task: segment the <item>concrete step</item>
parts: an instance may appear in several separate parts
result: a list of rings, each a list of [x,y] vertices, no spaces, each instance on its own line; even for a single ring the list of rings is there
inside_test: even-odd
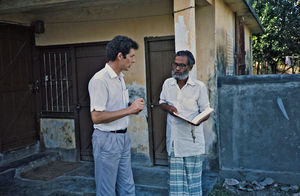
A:
[[[135,182],[136,190],[136,195],[139,196],[163,196],[168,195],[168,167],[158,166],[153,167],[133,166],[133,173]],[[202,177],[202,185],[203,195],[208,195],[208,194],[213,188],[213,187],[217,182],[218,178],[218,174],[204,171]]]
[[[3,185],[11,183],[14,179],[15,177],[20,175],[20,173],[27,171],[31,169],[48,163],[59,159],[59,157],[58,153],[52,152],[38,152],[16,160],[8,162],[5,163],[0,166],[0,185],[3,186]]]
[[[1,153],[0,154],[0,167],[16,160],[22,159],[31,155],[39,152],[39,142],[35,143],[37,144],[32,144],[25,147],[23,147],[16,149]]]
[[[57,159],[57,153],[49,152],[41,152],[33,154],[32,154],[26,157],[16,160],[9,162],[1,166],[0,167],[0,173],[6,170],[14,168],[18,168],[23,167],[29,164],[30,163],[36,162],[40,162],[41,160],[46,159],[47,161],[52,157],[56,157]]]
[[[25,171],[51,162],[55,159],[59,158],[56,153],[39,153],[11,163],[11,165],[2,166],[0,176],[0,195],[43,195],[47,196],[60,195],[66,195],[95,196],[94,166],[93,162],[82,162],[81,166],[49,181],[35,180],[27,179],[20,177],[20,173]],[[143,166],[133,166],[133,172],[136,188],[136,196],[163,196],[168,195],[168,167],[158,166],[151,167]],[[204,172],[202,181],[203,195],[207,195],[212,189],[212,188],[217,181],[217,174]]]
[[[158,166],[153,167],[137,166],[133,166],[133,172],[135,183],[136,191],[136,195],[139,196],[145,196],[149,195],[154,196],[168,195],[168,167]]]

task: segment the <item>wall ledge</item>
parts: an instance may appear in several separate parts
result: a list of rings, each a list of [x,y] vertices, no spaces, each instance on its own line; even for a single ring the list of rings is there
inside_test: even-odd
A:
[[[248,84],[267,83],[281,83],[296,82],[300,82],[300,74],[286,75],[281,75],[272,74],[268,75],[255,75],[233,76],[222,76],[217,78],[218,86],[219,87],[221,87],[223,85],[233,85]]]

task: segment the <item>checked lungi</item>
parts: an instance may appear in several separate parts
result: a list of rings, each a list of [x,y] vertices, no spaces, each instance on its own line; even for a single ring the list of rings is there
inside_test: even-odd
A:
[[[173,149],[172,148],[171,156],[168,157],[169,173],[169,195],[172,196],[180,196],[184,195],[189,196],[201,196],[202,194],[202,186],[201,182],[202,172],[202,165],[203,159],[200,155],[187,157],[176,157],[175,158]]]

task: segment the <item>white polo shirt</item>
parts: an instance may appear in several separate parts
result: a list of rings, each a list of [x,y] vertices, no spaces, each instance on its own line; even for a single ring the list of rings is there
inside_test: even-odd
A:
[[[90,80],[88,86],[89,93],[90,97],[90,111],[115,111],[123,109],[128,107],[129,99],[128,90],[125,84],[122,73],[120,73],[120,78],[114,71],[107,63],[104,68],[96,73]],[[109,123],[94,124],[94,128],[96,128],[102,131],[111,131],[123,129],[127,128],[129,124],[129,117],[127,116]]]
[[[190,77],[189,77],[184,87],[180,89],[175,78],[170,78],[165,81],[163,85],[159,103],[166,103],[173,106],[177,108],[178,113],[182,115],[191,120],[201,112],[206,109],[209,105],[209,101],[206,87],[204,83],[198,80],[194,80]],[[190,124],[183,120],[168,114],[167,118],[166,137],[166,144],[169,157],[171,153],[171,146],[174,142],[174,151],[175,157],[185,157],[199,155],[205,153],[205,145],[203,129],[203,125],[202,123],[198,126],[194,126]],[[193,128],[195,133],[196,138],[194,144],[191,131]]]

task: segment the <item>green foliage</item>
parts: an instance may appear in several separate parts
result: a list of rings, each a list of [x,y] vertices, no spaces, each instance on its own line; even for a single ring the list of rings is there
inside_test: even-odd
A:
[[[253,44],[253,55],[254,61],[259,63],[268,62],[272,69],[272,73],[276,73],[276,68],[279,61],[284,61],[285,56],[300,55],[300,15],[299,11],[300,5],[300,0],[253,0],[250,1],[260,20],[265,29],[264,33],[257,35],[252,36]]]

